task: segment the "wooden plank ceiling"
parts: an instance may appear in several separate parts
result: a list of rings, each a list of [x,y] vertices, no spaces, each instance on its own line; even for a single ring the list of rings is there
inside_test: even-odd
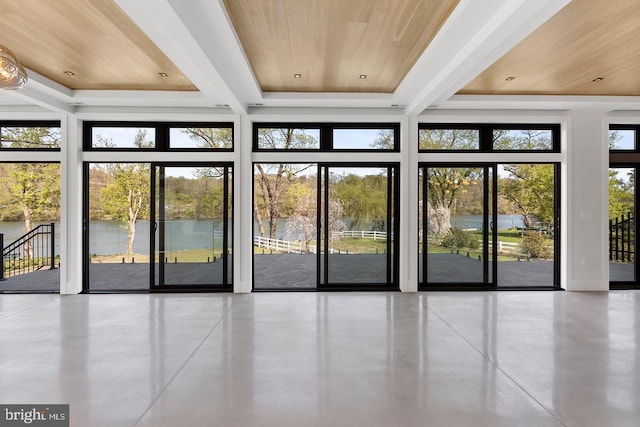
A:
[[[230,16],[254,73],[263,91],[306,92],[393,92],[425,49],[457,4],[457,0],[224,0]]]
[[[24,66],[72,89],[121,90],[170,90],[191,91],[197,89],[112,0],[0,0],[0,42],[13,51]],[[167,73],[165,78],[158,73]]]
[[[463,88],[459,94],[503,94],[640,96],[640,50],[637,45],[640,38],[640,0],[574,0],[566,7],[535,31],[499,60]]]

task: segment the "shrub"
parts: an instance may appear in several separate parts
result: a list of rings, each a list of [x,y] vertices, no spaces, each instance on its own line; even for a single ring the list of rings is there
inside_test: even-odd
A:
[[[528,232],[523,237],[523,252],[532,258],[547,258],[545,259],[553,258],[553,240],[546,237],[538,232]]]
[[[479,243],[478,239],[476,235],[470,232],[457,228],[451,228],[448,234],[443,238],[442,242],[442,246],[450,248],[464,248],[475,249],[479,248]]]

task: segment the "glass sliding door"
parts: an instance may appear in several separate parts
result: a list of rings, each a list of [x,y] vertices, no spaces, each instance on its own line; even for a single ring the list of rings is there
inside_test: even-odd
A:
[[[609,171],[609,221],[608,225],[609,243],[608,257],[609,261],[609,281],[616,287],[636,287],[635,231],[636,226],[635,209],[635,203],[636,195],[635,191],[636,173],[636,167],[611,167]]]
[[[150,195],[150,163],[86,163],[85,168],[85,203],[84,236],[85,256],[84,289],[93,292],[138,291],[149,289],[150,234],[149,217]]]
[[[419,244],[419,274],[421,289],[486,288],[557,288],[559,283],[558,254],[558,226],[559,210],[557,164],[494,164],[467,164],[423,165],[420,169],[419,213],[420,217]]]
[[[269,289],[288,290],[315,289],[317,284],[318,208],[318,164],[298,164],[294,163],[270,164],[254,164],[253,214],[254,218],[253,255],[253,271],[254,289],[259,290]]]
[[[356,166],[327,165],[322,168],[324,188],[321,219],[322,227],[322,237],[324,241],[322,267],[320,287],[348,287],[361,286],[384,287],[397,287],[396,254],[397,250],[394,237],[397,233],[396,226],[397,178],[396,167],[388,165],[376,166]]]
[[[254,290],[272,290],[361,289],[367,287],[374,289],[397,289],[397,243],[394,238],[397,233],[398,221],[397,166],[385,164],[358,165],[314,164],[254,164]]]
[[[154,268],[153,285],[155,289],[209,288],[216,289],[230,288],[231,250],[231,166],[212,164],[192,165],[153,164],[152,185],[154,195],[152,207],[153,225],[152,243],[154,248]]]
[[[59,267],[61,262],[60,255],[60,165],[56,163],[10,163],[0,162],[0,239],[0,249],[2,253],[2,262],[0,266],[0,292],[60,292],[60,280]],[[3,128],[3,142],[8,142],[17,138],[31,135],[35,132],[19,128]],[[36,134],[36,142],[45,138]]]
[[[557,282],[557,217],[559,201],[557,197],[556,164],[530,164],[498,164],[498,206],[499,214],[497,218],[498,286],[503,287],[541,287],[555,286]]]
[[[420,205],[422,238],[420,252],[420,264],[421,280],[423,284],[442,286],[474,285],[479,286],[490,284],[493,280],[487,260],[492,256],[489,245],[491,220],[490,216],[490,181],[493,169],[485,166],[461,165],[422,167],[421,174],[421,196]]]

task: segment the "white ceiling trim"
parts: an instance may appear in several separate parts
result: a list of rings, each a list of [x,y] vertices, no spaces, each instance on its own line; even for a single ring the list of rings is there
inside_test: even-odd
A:
[[[475,109],[498,110],[571,110],[596,109],[611,111],[622,110],[640,110],[640,97],[636,96],[566,96],[544,95],[455,95],[435,108],[431,108],[426,111],[435,111],[447,109],[454,110]]]

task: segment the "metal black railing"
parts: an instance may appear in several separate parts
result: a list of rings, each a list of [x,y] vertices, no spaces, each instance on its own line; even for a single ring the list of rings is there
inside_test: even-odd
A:
[[[626,216],[621,214],[621,217],[609,220],[609,260],[619,262],[634,262],[635,256],[635,223],[633,214],[630,211]]]
[[[36,227],[5,247],[4,244],[4,235],[0,233],[0,247],[2,250],[3,268],[0,269],[0,281],[6,278],[28,273],[48,267],[51,269],[56,269],[55,248],[55,223],[40,225]]]

